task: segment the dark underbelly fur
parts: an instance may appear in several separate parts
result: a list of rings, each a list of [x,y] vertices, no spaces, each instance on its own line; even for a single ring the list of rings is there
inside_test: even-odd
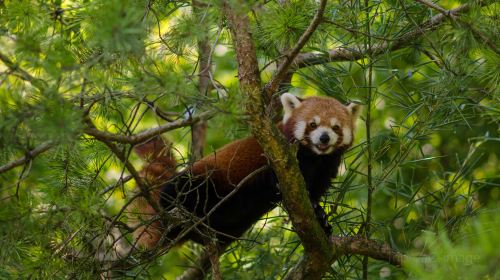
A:
[[[277,184],[277,179],[271,168],[266,168],[250,178],[233,193],[210,214],[204,223],[214,230],[215,235],[220,243],[229,243],[236,238],[238,238],[265,214],[276,207],[281,199]],[[210,178],[192,177],[187,173],[162,186],[160,205],[168,211],[178,206],[182,207],[199,218],[204,217],[228,194],[217,193],[217,184],[210,180]],[[319,200],[326,192],[331,183],[331,179],[336,177],[341,160],[342,151],[338,151],[328,155],[317,155],[302,147],[298,151],[297,157],[302,174],[304,176],[311,201],[315,210],[316,215],[327,234],[331,231],[325,212],[318,204]],[[206,235],[206,226],[199,226],[197,230],[193,230],[185,236],[184,240],[189,239],[204,245],[208,239]],[[172,229],[167,235],[167,240],[173,240],[182,229]]]

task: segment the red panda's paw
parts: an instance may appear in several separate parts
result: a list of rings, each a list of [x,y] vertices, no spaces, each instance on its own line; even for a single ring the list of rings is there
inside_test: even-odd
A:
[[[159,222],[154,222],[149,225],[141,226],[136,229],[133,234],[135,242],[135,246],[144,249],[152,249],[157,248],[161,246],[159,243],[161,239],[162,233]]]

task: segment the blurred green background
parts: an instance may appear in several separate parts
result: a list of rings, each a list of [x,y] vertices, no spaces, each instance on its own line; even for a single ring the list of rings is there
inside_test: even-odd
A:
[[[209,154],[225,144],[249,134],[243,107],[244,97],[238,89],[237,66],[229,32],[222,14],[220,1],[201,1],[199,12],[193,12],[190,1],[120,1],[4,0],[0,5],[0,167],[24,156],[28,151],[48,141],[57,144],[48,151],[0,175],[0,279],[96,279],[107,266],[94,257],[107,233],[110,218],[126,224],[128,218],[121,211],[132,196],[134,180],[104,190],[129,173],[104,144],[84,132],[86,113],[99,129],[122,134],[135,133],[167,122],[153,112],[147,102],[170,114],[172,119],[185,118],[188,110],[196,114],[208,110],[217,110],[216,116],[208,121],[205,154]],[[289,84],[275,94],[289,91],[300,96],[332,96],[344,102],[354,101],[364,104],[364,111],[357,125],[355,146],[347,153],[340,173],[323,202],[336,235],[353,235],[360,231],[366,218],[368,151],[373,153],[373,195],[371,237],[386,242],[411,258],[406,265],[399,269],[381,261],[370,260],[368,270],[370,279],[500,279],[496,268],[500,265],[499,239],[500,163],[500,70],[498,17],[499,3],[479,1],[437,1],[446,10],[468,5],[467,11],[420,35],[412,36],[405,45],[356,60],[345,60],[297,69]],[[420,28],[440,12],[416,1],[329,1],[323,22],[302,51],[319,54],[338,47],[354,52],[390,44]],[[267,215],[221,257],[221,269],[226,279],[280,279],[302,256],[302,248],[284,211],[280,207]],[[271,62],[294,43],[308,26],[317,6],[316,1],[250,1],[240,9],[248,9],[264,82],[269,80],[276,67]],[[133,254],[118,272],[120,278],[172,279],[192,264],[201,247],[189,243],[158,255]],[[211,90],[204,96],[198,92],[198,43],[208,39],[212,64]],[[333,264],[326,279],[359,279],[362,272],[362,256],[347,256]],[[188,163],[191,137],[189,126],[166,133],[165,137],[173,143],[180,163]],[[138,170],[142,163],[127,145],[120,145]],[[367,129],[372,133],[367,146]]]

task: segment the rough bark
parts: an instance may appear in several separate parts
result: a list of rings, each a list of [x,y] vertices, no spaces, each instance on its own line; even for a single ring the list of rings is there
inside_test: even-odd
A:
[[[347,236],[343,237],[331,236],[330,239],[331,245],[336,248],[338,248],[338,255],[334,258],[337,259],[344,255],[361,255],[370,257],[374,259],[386,261],[391,264],[397,266],[401,266],[404,260],[405,256],[393,249],[387,244],[368,239],[358,236]]]
[[[330,236],[330,246],[335,252],[334,256],[330,259],[330,263],[333,263],[343,256],[350,255],[357,255],[366,256],[375,259],[385,261],[396,266],[401,266],[405,260],[406,256],[391,248],[387,244],[368,239],[361,236],[344,236],[340,237],[336,236]],[[291,272],[286,275],[285,280],[297,280],[306,279],[306,272],[309,260],[306,255],[300,259]]]
[[[305,188],[305,183],[300,171],[294,152],[279,133],[264,103],[259,70],[256,54],[250,30],[248,17],[245,11],[233,9],[227,3],[224,8],[231,32],[238,62],[238,74],[240,90],[246,97],[246,112],[249,118],[249,123],[253,134],[263,149],[278,178],[283,198],[283,205],[288,212],[295,229],[303,244],[308,264],[304,267],[303,276],[309,279],[319,279],[328,268],[334,252],[330,248],[328,240],[321,227],[314,217],[314,213]]]

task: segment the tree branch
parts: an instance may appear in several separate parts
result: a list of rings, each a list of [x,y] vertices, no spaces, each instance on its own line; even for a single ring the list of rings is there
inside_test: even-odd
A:
[[[115,188],[118,186],[122,185],[134,178],[132,175],[129,175],[125,177],[121,177],[116,183],[108,185],[107,187],[103,189],[100,193],[102,195],[106,194],[106,193]]]
[[[45,81],[44,81],[33,76],[21,68],[15,63],[6,55],[0,52],[0,61],[1,61],[13,72],[17,74],[16,76],[17,76],[23,80],[28,82],[35,87],[41,91],[43,91],[45,87],[44,86]]]
[[[377,46],[367,50],[359,51],[361,48],[355,46],[347,47],[340,47],[330,50],[326,53],[302,53],[297,56],[292,65],[295,69],[332,62],[351,61],[361,59],[365,57],[369,54],[375,56],[386,52],[400,49],[415,41],[419,37],[427,32],[434,30],[448,18],[448,16],[443,14],[439,14],[432,17],[427,21],[400,37],[390,41],[387,41]],[[465,4],[453,9],[449,10],[449,14],[455,16],[469,10],[471,6],[469,4]]]
[[[330,260],[330,265],[342,257],[348,255],[358,255],[370,257],[374,259],[385,261],[396,266],[401,266],[406,257],[402,254],[394,250],[384,243],[382,243],[359,236],[344,236],[340,237],[336,236],[331,236],[329,239],[331,250],[335,251],[334,255]],[[307,265],[307,256],[299,260],[291,272],[286,275],[285,280],[297,280],[304,279],[305,275],[304,272]]]
[[[415,1],[420,3],[426,6],[436,10],[438,11],[445,16],[452,16],[452,14],[450,10],[447,10],[440,6],[435,3],[425,0],[415,0]]]
[[[189,126],[201,120],[205,120],[210,118],[215,115],[215,111],[208,111],[187,119],[182,119],[178,120],[153,128],[144,131],[133,135],[125,135],[115,134],[104,131],[98,130],[97,128],[90,126],[83,130],[87,134],[95,137],[96,139],[121,143],[132,144],[136,144],[141,143],[153,137],[163,133],[169,131],[182,127]]]
[[[240,90],[246,95],[246,111],[249,117],[249,123],[253,134],[261,146],[278,178],[283,200],[283,204],[288,212],[295,229],[303,244],[307,260],[303,275],[309,279],[319,279],[329,267],[329,261],[334,255],[327,238],[315,216],[305,187],[305,183],[300,171],[293,149],[280,134],[267,112],[261,92],[261,83],[256,54],[250,30],[249,21],[246,11],[240,9],[232,9],[227,2],[223,9],[229,24],[238,63],[238,73]]]
[[[464,24],[468,26],[476,39],[484,42],[489,48],[495,52],[495,53],[500,54],[500,53],[494,42],[491,41],[489,37],[484,34],[479,30],[469,23],[459,19],[455,17],[455,16],[451,11],[444,8],[435,3],[425,0],[414,0],[432,9],[436,10],[445,16],[451,18],[449,19],[455,20]]]
[[[210,253],[206,248],[198,257],[195,263],[196,266],[191,267],[185,271],[184,272],[181,276],[177,277],[176,280],[201,280],[205,278],[205,274],[209,269],[211,265],[210,258]]]
[[[56,143],[52,141],[48,141],[43,143],[39,146],[27,152],[25,156],[2,166],[0,166],[0,173],[2,173],[14,168],[20,166],[29,161],[40,154],[48,150],[56,145]]]
[[[336,248],[338,248],[338,254],[335,259],[337,259],[342,256],[347,255],[360,255],[367,256],[374,259],[386,261],[391,264],[397,266],[401,266],[404,260],[405,256],[391,248],[387,244],[368,239],[358,236],[347,236],[343,237],[331,236],[330,239],[331,245]]]
[[[286,75],[292,63],[302,49],[310,38],[321,22],[326,5],[327,1],[326,0],[322,0],[317,11],[305,32],[301,36],[296,44],[293,48],[289,50],[285,56],[285,60],[279,65],[272,79],[267,84],[265,87],[265,91],[267,96],[268,97],[277,90],[278,86]]]
[[[200,96],[206,96],[211,89],[211,82],[210,78],[211,72],[211,54],[212,50],[209,43],[209,31],[207,23],[203,24],[203,21],[207,22],[209,21],[204,19],[209,16],[207,10],[203,11],[204,6],[198,0],[193,0],[192,3],[193,12],[199,21],[202,27],[204,35],[203,37],[198,39],[197,43],[198,47],[198,92]],[[190,155],[193,161],[194,161],[203,157],[203,150],[205,145],[207,125],[206,120],[201,120],[195,123],[191,127],[191,153]],[[204,8],[208,10],[208,7]]]
[[[93,135],[88,133],[106,145],[125,166],[131,175],[134,179],[141,192],[141,194],[153,208],[158,214],[162,212],[159,206],[157,201],[152,198],[150,191],[139,172],[135,168],[130,162],[123,152],[113,143],[110,142],[114,140],[109,139],[103,134],[98,133]],[[99,131],[95,127],[91,120],[87,118],[88,129],[92,129],[94,131]]]

